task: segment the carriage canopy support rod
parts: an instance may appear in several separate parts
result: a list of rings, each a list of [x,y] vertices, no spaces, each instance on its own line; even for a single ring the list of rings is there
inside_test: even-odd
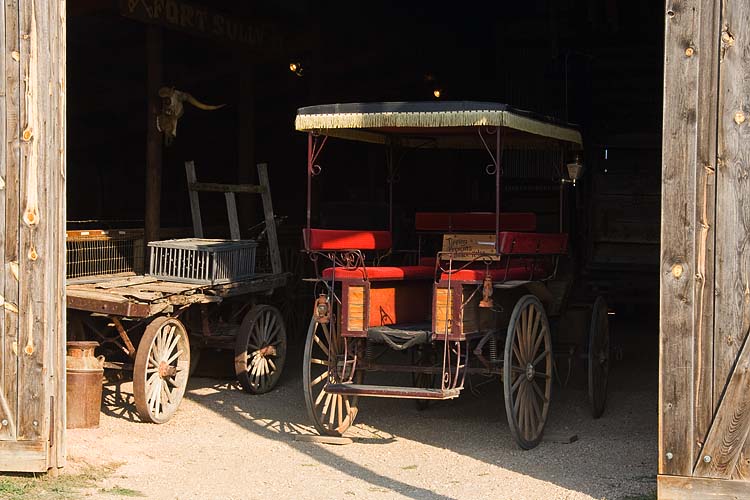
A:
[[[328,136],[320,136],[311,130],[308,134],[307,182],[307,201],[306,224],[307,229],[311,230],[311,185],[312,177],[318,175],[322,169],[316,162],[318,157],[326,143]]]

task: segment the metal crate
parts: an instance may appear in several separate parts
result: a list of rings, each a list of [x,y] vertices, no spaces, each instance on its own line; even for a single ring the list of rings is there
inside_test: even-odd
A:
[[[150,247],[150,266],[149,275],[157,278],[179,282],[214,285],[249,279],[254,275],[257,243],[252,240],[235,240],[186,238],[151,242],[147,245]]]
[[[143,230],[68,230],[66,234],[66,278],[70,279],[83,277],[124,273],[143,273]]]

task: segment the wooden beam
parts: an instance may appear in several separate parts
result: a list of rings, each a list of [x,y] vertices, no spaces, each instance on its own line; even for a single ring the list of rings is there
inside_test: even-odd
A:
[[[20,44],[21,38],[18,31],[18,0],[5,1],[5,31],[2,35],[5,39],[5,50],[0,56],[5,58],[5,72],[2,76],[6,79],[5,103],[5,136],[3,140],[7,146],[5,150],[5,209],[4,220],[5,228],[3,272],[5,293],[3,293],[4,302],[18,308],[18,276],[6,270],[12,264],[18,266],[18,225],[21,219],[19,205],[18,180],[21,157],[19,112],[20,114]],[[4,425],[0,432],[0,436],[15,439],[18,414],[18,316],[7,304],[1,313],[4,317],[3,344],[3,384],[0,388],[6,395],[14,424],[11,429]]]
[[[715,0],[668,0],[665,8],[666,30],[664,64],[664,125],[662,151],[661,291],[659,396],[659,474],[688,475],[692,473],[700,435],[696,430],[707,424],[704,411],[697,411],[707,403],[711,408],[710,393],[705,388],[695,391],[707,379],[702,370],[711,370],[710,359],[705,359],[706,343],[711,341],[711,318],[704,315],[712,306],[712,300],[706,300],[704,284],[711,269],[706,263],[709,250],[703,215],[712,201],[708,188],[700,186],[714,154],[709,148],[704,150],[705,138],[711,133],[709,116],[711,109],[704,97],[715,93],[710,80],[702,81],[701,74],[711,74],[703,66],[716,64],[716,57],[707,38],[716,34]]]
[[[46,441],[0,441],[0,470],[10,472],[47,472],[47,449],[50,444]]]
[[[148,242],[159,240],[162,170],[162,134],[157,130],[156,117],[159,110],[160,102],[157,91],[162,84],[162,28],[150,24],[147,28],[147,129],[146,152],[146,187],[144,225],[145,235],[144,244],[145,252],[148,252]]]
[[[270,182],[267,170],[267,164],[261,163],[257,165],[260,184],[263,189],[262,196],[264,215],[271,259],[272,271],[275,275],[282,272],[282,266],[276,225],[275,221],[270,188]]]
[[[736,467],[750,431],[750,376],[750,345],[747,336],[735,366],[730,375],[730,379],[720,401],[716,415],[708,433],[705,443],[698,457],[697,464],[693,476],[723,479],[729,479],[735,476]],[[746,485],[750,495],[750,484]]]
[[[722,1],[721,33],[716,35],[721,44],[718,56],[720,61],[718,93],[720,97],[718,121],[718,162],[716,172],[717,213],[716,238],[716,273],[714,355],[713,375],[715,380],[713,401],[718,401],[731,373],[750,326],[750,270],[748,260],[750,253],[747,236],[750,232],[750,136],[750,113],[748,97],[748,84],[750,73],[746,48],[750,42],[750,6],[746,1]],[[746,443],[742,459],[738,460],[737,476],[746,478],[750,477],[750,443]],[[735,447],[737,437],[733,434],[722,439],[730,439]],[[738,407],[728,409],[740,413],[748,410]]]
[[[747,498],[750,485],[744,481],[711,479],[660,475],[657,478],[657,495],[660,500],[737,500]]]
[[[194,236],[197,238],[203,238],[204,234],[202,224],[198,192],[191,187],[197,183],[197,178],[195,170],[195,166],[193,161],[187,161],[185,165],[188,184],[188,191],[191,209],[192,223],[193,221]]]

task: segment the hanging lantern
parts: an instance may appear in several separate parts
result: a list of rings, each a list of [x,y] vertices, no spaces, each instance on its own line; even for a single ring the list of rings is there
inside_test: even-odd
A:
[[[314,311],[314,315],[318,323],[323,324],[328,324],[330,319],[330,309],[328,299],[325,294],[320,294],[315,303]]]
[[[492,297],[494,292],[493,287],[493,283],[491,277],[488,272],[485,276],[483,284],[483,297],[479,304],[479,307],[484,308],[490,308],[494,307],[494,302]]]

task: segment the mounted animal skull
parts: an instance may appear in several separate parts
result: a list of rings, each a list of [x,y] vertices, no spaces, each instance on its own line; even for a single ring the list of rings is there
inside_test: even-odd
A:
[[[177,126],[177,122],[184,113],[184,102],[187,102],[199,109],[209,111],[219,109],[225,106],[224,104],[218,105],[210,105],[202,103],[196,99],[189,93],[178,90],[173,87],[161,87],[157,93],[162,99],[161,111],[156,118],[157,129],[164,134],[165,145],[169,146],[176,136]]]

